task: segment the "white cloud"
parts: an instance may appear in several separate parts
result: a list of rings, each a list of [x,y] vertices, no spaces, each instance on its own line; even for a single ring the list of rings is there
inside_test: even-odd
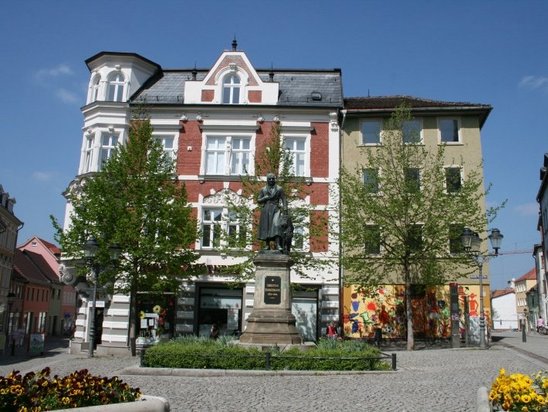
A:
[[[36,74],[36,78],[40,79],[63,76],[70,76],[74,74],[74,73],[70,66],[65,64],[61,64],[52,68],[39,70]]]
[[[61,88],[56,90],[55,94],[59,99],[65,103],[76,103],[80,101],[80,98],[74,93],[63,88]]]
[[[32,179],[41,182],[46,182],[50,181],[54,178],[56,174],[55,172],[50,172],[36,171],[32,173]]]
[[[525,76],[520,80],[519,85],[521,87],[534,90],[539,89],[543,89],[548,91],[548,77],[542,76],[536,76],[528,75],[530,76]]]
[[[523,216],[537,216],[539,212],[539,207],[538,203],[534,202],[530,202],[532,203],[527,203],[515,206],[514,209],[519,214]]]

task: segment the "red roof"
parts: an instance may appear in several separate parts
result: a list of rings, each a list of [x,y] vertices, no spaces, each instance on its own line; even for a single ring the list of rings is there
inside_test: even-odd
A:
[[[537,278],[536,272],[536,268],[532,268],[531,270],[526,273],[516,280],[516,282],[528,280],[536,280]]]
[[[36,238],[38,239],[55,255],[60,255],[61,253],[61,249],[57,246],[56,245],[45,240],[40,238]]]
[[[511,293],[515,293],[515,290],[512,288],[507,288],[503,289],[493,290],[491,293],[491,298],[497,298]]]
[[[49,266],[46,260],[42,255],[28,251],[22,251],[16,248],[14,258],[14,271],[31,283],[46,285],[60,282],[59,278],[54,269]]]

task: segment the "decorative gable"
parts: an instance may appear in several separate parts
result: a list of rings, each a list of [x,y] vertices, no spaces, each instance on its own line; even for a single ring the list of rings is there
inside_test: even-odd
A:
[[[263,82],[245,54],[239,51],[226,51],[222,54],[203,80],[186,80],[184,100],[186,104],[225,104],[229,105],[246,104],[277,105],[278,101],[279,84],[275,82]]]

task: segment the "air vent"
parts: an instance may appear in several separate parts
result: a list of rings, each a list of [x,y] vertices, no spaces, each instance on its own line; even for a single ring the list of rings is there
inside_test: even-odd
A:
[[[316,92],[316,91],[311,93],[311,97],[313,101],[321,101],[322,99],[322,94],[320,92]]]

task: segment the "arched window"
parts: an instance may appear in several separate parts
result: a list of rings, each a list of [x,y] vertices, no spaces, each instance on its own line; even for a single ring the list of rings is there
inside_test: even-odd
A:
[[[88,103],[91,103],[98,100],[99,94],[99,90],[101,78],[100,75],[96,75],[93,79],[91,83],[89,96]]]
[[[223,104],[238,104],[240,101],[240,92],[241,82],[240,77],[236,74],[229,74],[223,78]]]
[[[107,101],[123,101],[124,81],[124,75],[120,72],[115,72],[110,75],[108,80],[107,97]]]

